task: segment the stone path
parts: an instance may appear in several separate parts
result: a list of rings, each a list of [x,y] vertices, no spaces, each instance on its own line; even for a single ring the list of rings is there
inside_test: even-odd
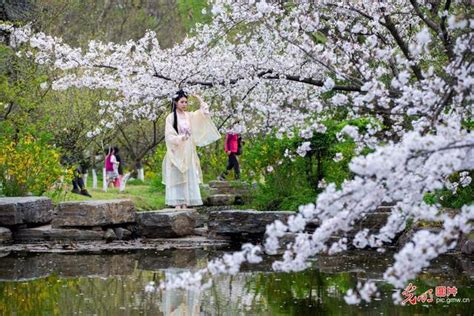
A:
[[[164,247],[197,247],[226,245],[232,242],[263,241],[266,227],[277,219],[285,223],[294,212],[275,211],[261,212],[263,211],[235,209],[233,205],[222,204],[195,209],[178,210],[168,209],[137,213],[131,200],[111,200],[72,202],[61,203],[54,208],[50,199],[43,197],[19,197],[17,198],[0,198],[0,251],[63,252],[93,252],[113,250],[160,249]],[[359,230],[367,228],[371,234],[378,232],[385,224],[390,213],[390,206],[382,206],[375,211],[367,213],[349,232],[340,232],[329,241],[328,245],[344,237],[348,239],[348,245],[352,245],[352,239]],[[213,181],[210,185],[215,197],[223,192],[234,197],[244,197],[248,188],[244,186],[238,186],[220,181]],[[472,254],[474,250],[474,242],[472,236],[463,236],[457,248],[453,251],[457,253]],[[395,248],[404,247],[404,240],[410,240],[417,228],[405,231],[396,238],[391,246]],[[316,220],[306,227],[304,233],[310,234],[320,226]],[[282,240],[292,242],[297,234],[287,233]]]

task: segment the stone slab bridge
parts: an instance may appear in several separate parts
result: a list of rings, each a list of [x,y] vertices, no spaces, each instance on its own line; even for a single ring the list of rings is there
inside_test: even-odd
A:
[[[171,209],[137,212],[131,200],[95,200],[59,203],[55,206],[48,197],[16,197],[0,198],[0,251],[65,252],[91,252],[148,249],[187,248],[196,248],[212,246],[222,246],[249,241],[259,242],[264,239],[266,226],[276,220],[286,222],[289,216],[296,213],[287,211],[263,211],[236,209],[234,204],[240,204],[245,198],[245,193],[242,188],[236,188],[217,181],[210,183],[209,187],[213,192],[207,198],[207,205],[196,209],[177,210]],[[385,224],[390,212],[390,206],[382,206],[374,212],[369,213],[359,222],[355,224],[355,230],[334,237],[334,242],[343,236],[351,240],[360,229],[367,228],[372,232],[376,232]],[[402,247],[419,228],[415,226],[401,234],[395,243],[389,246],[396,248]],[[472,240],[467,239],[462,241],[456,251],[471,254],[473,247]],[[307,226],[304,233],[312,233],[318,226],[318,222],[314,221]],[[282,240],[289,241],[294,240],[295,234],[287,234]]]

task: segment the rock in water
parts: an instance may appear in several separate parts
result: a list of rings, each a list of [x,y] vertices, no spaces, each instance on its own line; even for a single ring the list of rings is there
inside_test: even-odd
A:
[[[210,235],[225,235],[244,239],[248,237],[262,238],[266,229],[266,225],[273,223],[276,219],[286,223],[288,216],[296,214],[294,212],[282,211],[267,211],[245,210],[228,210],[224,211],[215,211],[209,213],[208,227]]]

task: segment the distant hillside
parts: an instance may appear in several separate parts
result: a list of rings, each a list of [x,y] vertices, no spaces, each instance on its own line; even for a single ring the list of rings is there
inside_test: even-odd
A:
[[[175,43],[181,41],[196,22],[201,22],[206,20],[201,11],[207,7],[207,1],[203,0],[184,1],[168,0],[155,1],[151,0],[0,0],[0,20],[32,22],[36,29],[62,38],[72,46],[86,46],[89,40],[95,39],[107,42],[124,42],[130,39],[140,39],[147,29],[155,31],[162,47],[170,47]]]

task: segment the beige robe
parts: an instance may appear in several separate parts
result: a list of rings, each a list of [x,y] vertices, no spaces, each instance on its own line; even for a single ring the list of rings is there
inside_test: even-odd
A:
[[[202,183],[202,173],[198,156],[196,150],[196,146],[205,146],[219,139],[220,135],[216,127],[209,116],[201,109],[194,112],[186,112],[185,115],[191,131],[191,136],[186,140],[176,132],[173,126],[173,113],[169,114],[166,119],[165,130],[165,139],[167,150],[162,166],[162,170],[163,174],[162,181],[166,186],[166,204],[173,206],[182,204],[191,205],[201,205],[202,203],[198,184]],[[183,120],[178,117],[178,124]]]

